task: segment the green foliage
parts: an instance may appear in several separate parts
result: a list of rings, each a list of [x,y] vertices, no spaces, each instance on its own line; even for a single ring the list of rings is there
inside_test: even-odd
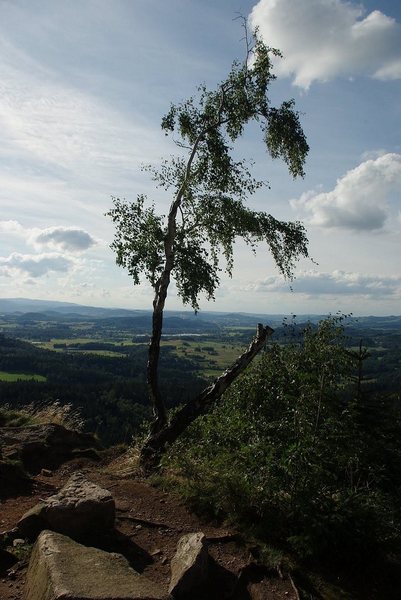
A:
[[[136,434],[142,422],[150,419],[146,384],[142,367],[146,354],[146,345],[126,349],[127,355],[113,357],[82,353],[60,353],[42,349],[34,345],[0,335],[0,369],[8,370],[13,368],[26,372],[36,372],[46,375],[46,381],[0,381],[0,426],[18,426],[34,423],[33,414],[28,414],[27,409],[31,405],[56,407],[55,403],[59,398],[61,412],[71,406],[74,412],[79,408],[86,430],[96,432],[104,444],[127,442]],[[166,347],[161,364],[161,385],[168,406],[185,401],[191,392],[201,390],[206,383],[198,374],[199,366],[193,358],[177,357],[173,348]]]
[[[226,79],[214,90],[208,90],[204,85],[199,87],[197,96],[178,104],[173,104],[162,120],[162,128],[167,135],[172,134],[181,151],[179,155],[163,161],[159,169],[148,167],[157,185],[172,193],[172,202],[167,216],[156,215],[153,204],[145,208],[145,197],[140,194],[134,203],[114,198],[114,206],[108,213],[117,227],[112,247],[116,253],[116,263],[127,269],[135,284],[139,284],[141,274],[148,280],[158,294],[165,295],[171,273],[176,282],[178,293],[184,302],[197,310],[199,294],[205,293],[208,299],[212,299],[219,284],[220,257],[224,255],[226,271],[231,275],[233,264],[233,246],[237,237],[242,238],[254,251],[259,243],[266,242],[278,267],[284,276],[291,278],[296,260],[301,256],[308,257],[306,231],[300,222],[280,222],[265,212],[253,211],[245,206],[246,199],[267,183],[255,179],[251,173],[251,165],[245,160],[233,159],[233,145],[242,135],[246,125],[253,121],[259,124],[266,149],[271,158],[284,160],[292,177],[303,176],[303,166],[309,149],[292,99],[277,107],[271,106],[268,96],[270,85],[275,78],[272,72],[271,57],[279,55],[277,50],[268,47],[254,34],[252,50],[249,39],[247,55],[243,63],[235,62]]]
[[[144,208],[145,197],[141,194],[135,202],[129,204],[114,197],[114,209],[109,213],[114,223],[118,225],[116,239],[112,247],[117,253],[117,263],[127,269],[135,284],[139,284],[141,272],[145,272],[150,282],[154,286],[162,264],[163,233],[162,224],[163,217],[155,214],[154,206]]]
[[[302,555],[324,556],[361,557],[399,542],[401,520],[398,500],[401,486],[401,423],[400,416],[392,407],[357,393],[358,387],[354,381],[355,357],[347,351],[339,319],[331,318],[320,323],[317,328],[307,327],[301,339],[285,346],[272,345],[263,355],[233,386],[213,413],[197,421],[171,449],[165,464],[177,471],[182,491],[195,507],[221,517],[226,517],[251,530],[262,539],[287,545]]]
[[[16,410],[11,408],[7,405],[3,406],[0,406],[0,427],[19,427],[28,425],[33,424],[33,419],[31,415],[21,410]]]

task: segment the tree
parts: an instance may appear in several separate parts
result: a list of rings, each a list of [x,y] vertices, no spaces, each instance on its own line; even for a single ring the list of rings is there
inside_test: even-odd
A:
[[[266,46],[256,33],[249,36],[245,28],[246,56],[242,63],[235,61],[226,79],[211,92],[202,84],[198,89],[198,96],[172,106],[162,120],[162,127],[166,135],[176,134],[175,143],[180,149],[179,154],[163,161],[158,169],[148,167],[157,185],[173,195],[167,216],[157,214],[154,204],[147,204],[145,196],[141,195],[132,203],[117,198],[108,214],[116,225],[115,238],[112,247],[115,251],[117,264],[127,269],[137,285],[142,274],[154,289],[152,330],[147,367],[147,380],[154,413],[154,420],[150,435],[142,450],[142,464],[147,468],[154,466],[160,453],[197,415],[206,410],[259,351],[272,331],[269,327],[259,327],[257,335],[247,352],[207,390],[176,414],[172,422],[168,425],[167,412],[158,386],[158,367],[164,308],[171,277],[175,280],[179,296],[196,311],[199,307],[198,300],[201,293],[212,300],[219,284],[220,262],[221,255],[226,259],[225,270],[231,276],[233,265],[233,245],[237,237],[242,238],[255,253],[257,243],[266,242],[280,272],[291,279],[295,262],[301,256],[308,257],[305,229],[301,223],[279,221],[266,212],[253,211],[245,205],[246,199],[267,183],[253,178],[248,161],[234,159],[232,144],[240,138],[246,125],[253,121],[260,125],[266,149],[272,158],[283,158],[293,178],[304,175],[303,166],[309,148],[292,100],[283,102],[279,107],[271,106],[267,93],[274,78],[271,57],[280,56],[279,51]]]
[[[359,385],[365,352],[350,351],[343,316],[334,316],[304,328],[287,327],[286,342],[271,344],[264,354],[230,388],[223,401],[216,404],[212,411],[192,424],[168,452],[165,462],[186,499],[197,511],[227,519],[249,530],[263,541],[291,547],[304,556],[314,556],[320,561],[325,558],[344,560],[355,567],[357,561],[377,560],[380,553],[401,554],[401,511],[399,505],[401,485],[401,417],[399,409],[386,397]]]

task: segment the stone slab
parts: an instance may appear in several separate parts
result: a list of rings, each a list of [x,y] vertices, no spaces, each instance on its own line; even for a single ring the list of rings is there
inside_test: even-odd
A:
[[[81,541],[91,537],[96,537],[112,529],[115,521],[115,505],[114,500],[110,492],[92,482],[88,481],[82,473],[74,473],[62,489],[56,494],[48,498],[43,502],[35,506],[22,516],[18,524],[18,528],[22,536],[34,540],[41,530],[48,529],[67,535]]]
[[[39,536],[33,550],[27,574],[24,600],[171,600],[171,596],[161,587],[135,571],[130,567],[128,561],[120,554],[110,553],[94,548],[84,546],[61,534],[45,530]]]
[[[171,562],[171,578],[169,588],[169,592],[176,598],[187,597],[189,598],[206,582],[208,574],[208,563],[209,559],[205,535],[201,532],[188,534],[181,537],[178,543],[176,553]]]

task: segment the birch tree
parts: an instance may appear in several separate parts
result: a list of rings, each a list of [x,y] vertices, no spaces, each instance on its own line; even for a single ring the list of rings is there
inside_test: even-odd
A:
[[[252,163],[234,157],[234,146],[242,137],[245,127],[253,122],[259,125],[263,143],[270,158],[284,160],[292,177],[303,176],[305,159],[309,148],[293,100],[287,100],[278,106],[272,106],[267,94],[275,77],[272,71],[272,58],[280,56],[279,51],[269,47],[256,34],[246,36],[246,55],[243,62],[234,62],[226,78],[213,91],[201,84],[195,96],[178,104],[172,104],[160,123],[166,135],[171,135],[179,149],[176,155],[168,158],[157,168],[150,168],[155,184],[163,189],[171,200],[167,215],[158,214],[154,204],[141,194],[132,202],[115,198],[109,214],[115,225],[115,237],[112,247],[116,253],[116,263],[126,269],[136,285],[145,278],[154,290],[152,328],[147,367],[147,380],[154,416],[150,434],[142,450],[141,460],[144,467],[150,469],[155,466],[167,443],[171,443],[192,420],[207,410],[254,357],[273,331],[267,326],[259,325],[256,336],[249,348],[230,368],[199,396],[178,411],[170,424],[159,385],[158,372],[164,308],[172,278],[183,303],[198,311],[200,294],[205,294],[207,299],[214,299],[222,271],[232,274],[234,241],[241,237],[254,253],[261,243],[265,243],[282,275],[291,280],[296,260],[308,256],[306,231],[301,223],[278,220],[267,212],[252,210],[247,204],[250,197],[267,184],[252,175]]]

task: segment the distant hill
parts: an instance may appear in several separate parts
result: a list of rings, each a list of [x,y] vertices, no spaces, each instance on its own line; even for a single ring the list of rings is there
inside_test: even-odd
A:
[[[49,314],[54,318],[55,314],[88,316],[92,318],[100,318],[110,316],[119,316],[143,314],[149,311],[136,310],[116,309],[89,306],[72,303],[53,301],[19,298],[8,298],[6,299],[0,299],[0,314],[21,313],[21,314],[32,313],[39,313]]]
[[[0,315],[13,316],[17,322],[28,322],[48,320],[55,322],[73,322],[87,318],[91,320],[102,320],[104,324],[127,327],[132,326],[138,331],[150,331],[151,310],[143,310],[95,307],[66,302],[20,298],[0,299]],[[293,316],[281,314],[262,314],[201,311],[196,314],[192,310],[165,311],[164,333],[181,331],[186,332],[195,332],[206,331],[222,327],[245,327],[254,328],[259,321],[274,328],[280,327],[285,319],[290,323]],[[367,316],[351,318],[347,321],[354,327],[374,330],[401,331],[401,316]],[[325,315],[302,314],[297,316],[295,320],[299,324],[310,322],[315,323],[325,317]]]

